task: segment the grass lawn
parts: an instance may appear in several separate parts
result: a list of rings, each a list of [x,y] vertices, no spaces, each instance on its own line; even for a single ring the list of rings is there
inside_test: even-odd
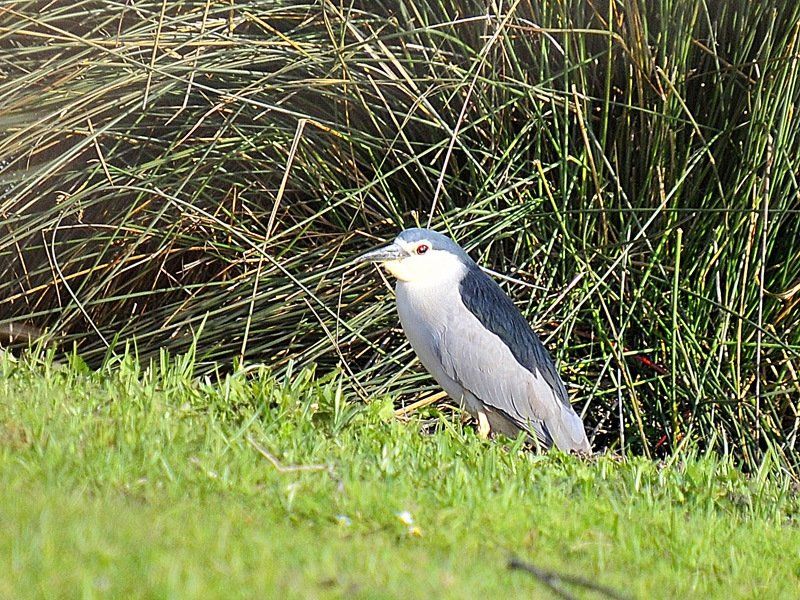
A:
[[[191,356],[162,360],[143,369],[131,358],[111,361],[101,372],[90,371],[77,359],[61,366],[48,359],[16,359],[0,357],[0,597],[173,597],[177,598],[294,597],[553,597],[553,592],[529,574],[506,568],[512,555],[550,571],[587,578],[633,598],[790,597],[800,589],[800,537],[796,488],[770,465],[747,477],[723,460],[686,454],[665,467],[636,457],[621,462],[605,456],[590,462],[555,454],[538,457],[511,441],[482,442],[470,428],[441,418],[425,429],[421,420],[395,421],[389,398],[365,405],[340,393],[337,378],[316,379],[308,369],[276,382],[266,373],[235,374],[210,383],[193,378]],[[574,597],[598,597],[583,587],[563,586]]]

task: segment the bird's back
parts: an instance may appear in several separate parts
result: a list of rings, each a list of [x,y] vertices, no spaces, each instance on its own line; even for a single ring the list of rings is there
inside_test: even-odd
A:
[[[453,321],[442,341],[441,353],[446,372],[484,403],[499,411],[520,428],[535,435],[546,445],[553,443],[562,450],[590,451],[582,421],[571,406],[566,389],[549,354],[526,320],[510,299],[494,281],[473,263],[460,280],[458,300],[463,304],[468,319],[475,319],[471,324],[457,317],[460,311],[452,311]]]
[[[484,328],[494,334],[507,349],[524,372],[519,378],[522,385],[527,388],[529,402],[525,404],[516,403],[514,412],[524,420],[535,421],[537,416],[541,416],[542,427],[555,445],[563,450],[591,451],[583,423],[570,404],[567,391],[550,355],[522,314],[494,280],[474,264],[460,282],[460,296],[465,306],[480,322]]]

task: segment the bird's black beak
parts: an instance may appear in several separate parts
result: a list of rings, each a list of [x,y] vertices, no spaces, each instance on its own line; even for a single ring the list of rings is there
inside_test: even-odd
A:
[[[407,256],[405,250],[396,243],[391,244],[368,252],[354,259],[353,264],[359,264],[365,262],[381,263],[402,258],[402,257]]]

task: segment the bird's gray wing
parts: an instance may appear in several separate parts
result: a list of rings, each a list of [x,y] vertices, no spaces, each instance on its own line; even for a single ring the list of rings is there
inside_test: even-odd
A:
[[[470,268],[460,286],[460,298],[467,311],[451,311],[451,321],[445,329],[440,344],[442,363],[446,373],[488,406],[502,413],[520,427],[532,432],[545,444],[555,443],[562,450],[588,450],[589,446],[581,419],[571,407],[565,387],[547,351],[514,304],[492,279],[475,265]]]

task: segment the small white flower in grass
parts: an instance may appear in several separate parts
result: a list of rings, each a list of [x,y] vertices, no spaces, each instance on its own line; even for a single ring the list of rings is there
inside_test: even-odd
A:
[[[412,514],[408,511],[401,511],[394,514],[400,521],[406,525],[410,526],[414,524],[414,520]]]
[[[407,532],[409,536],[414,537],[422,537],[422,532],[421,528],[414,524],[414,520],[413,516],[410,511],[400,511],[395,513],[395,515],[398,519],[402,523],[407,526]]]
[[[348,527],[352,525],[352,521],[348,516],[341,514],[335,516],[335,518],[337,523],[341,526]]]

